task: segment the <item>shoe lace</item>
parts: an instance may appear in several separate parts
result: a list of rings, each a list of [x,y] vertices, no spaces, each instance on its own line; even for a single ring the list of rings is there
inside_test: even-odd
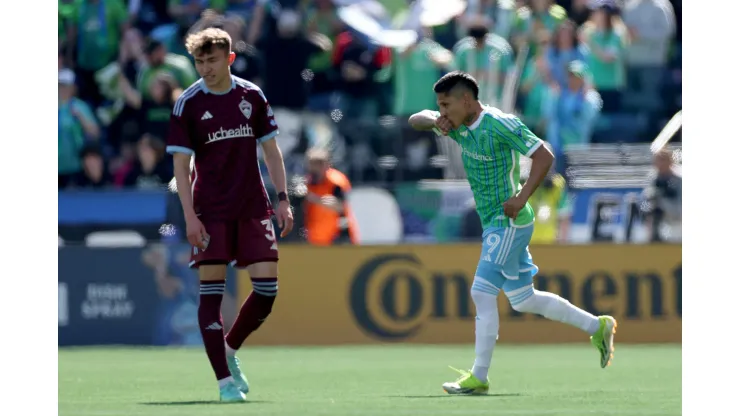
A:
[[[449,368],[456,372],[460,374],[460,377],[454,382],[459,384],[470,376],[470,371],[458,369],[454,367],[450,366],[449,367]]]

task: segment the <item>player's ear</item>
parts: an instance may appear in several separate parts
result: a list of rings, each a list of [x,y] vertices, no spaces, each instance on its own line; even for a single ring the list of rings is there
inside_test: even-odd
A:
[[[232,65],[235,60],[236,56],[235,52],[230,52],[229,57],[229,65]]]

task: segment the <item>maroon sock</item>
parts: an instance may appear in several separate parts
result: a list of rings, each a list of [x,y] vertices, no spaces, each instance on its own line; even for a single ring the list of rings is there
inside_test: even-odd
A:
[[[225,285],[225,280],[218,281],[204,281],[200,283],[200,301],[198,309],[198,317],[200,329],[207,355],[218,381],[231,375],[227,365],[224,341],[224,337],[223,320],[221,314],[221,306]]]
[[[278,285],[277,278],[252,278],[253,290],[243,304],[239,312],[235,322],[228,334],[226,336],[226,343],[235,350],[239,349],[243,343],[251,333],[258,329],[271,312],[277,293]]]

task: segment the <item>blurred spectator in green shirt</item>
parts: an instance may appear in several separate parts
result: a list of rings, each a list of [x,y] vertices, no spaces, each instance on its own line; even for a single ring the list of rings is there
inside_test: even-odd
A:
[[[74,56],[76,52],[75,67],[78,78],[79,92],[80,98],[90,101],[97,106],[102,100],[95,79],[95,72],[103,68],[117,58],[120,42],[128,22],[128,13],[122,0],[77,0],[71,13],[70,26],[68,33],[68,56]]]
[[[220,13],[223,13],[227,7],[228,0],[168,0],[168,10],[173,19],[180,24],[189,26],[194,24],[199,19],[202,12],[207,9],[212,9]]]
[[[314,111],[330,111],[337,106],[332,102],[334,97],[333,93],[336,88],[336,76],[332,71],[332,50],[323,50],[319,49],[312,54],[308,62],[308,68],[311,72],[305,72],[301,75],[310,83],[309,108]],[[343,29],[343,22],[338,18],[336,7],[332,0],[316,0],[307,8],[306,28],[309,33],[314,32],[325,36],[329,39],[334,39]]]
[[[537,53],[538,34],[543,30],[547,31],[550,36],[556,29],[567,17],[567,13],[565,9],[557,4],[552,0],[531,0],[531,7],[522,7],[517,10],[514,24],[513,33],[514,43],[519,52],[525,44],[529,46],[529,56],[535,56]]]
[[[491,20],[482,16],[477,19],[468,23],[469,29],[468,36],[460,40],[454,47],[455,63],[457,69],[464,71],[474,76],[479,83],[480,93],[480,99],[483,103],[494,106],[500,106],[501,95],[506,75],[513,65],[513,51],[509,43],[503,38],[493,33],[489,33],[489,29],[492,25]]]
[[[58,0],[58,45],[61,51],[66,47],[68,31],[70,30],[75,11],[75,0]]]
[[[69,69],[61,69],[58,74],[58,164],[59,188],[67,187],[71,182],[73,177],[81,171],[80,153],[87,141],[96,141],[100,135],[100,130],[92,111],[86,103],[75,96],[75,73]]]
[[[176,87],[183,88],[187,88],[199,78],[192,63],[187,57],[180,55],[168,53],[166,46],[162,42],[152,39],[148,39],[145,49],[145,63],[140,69],[137,79],[136,86],[138,90],[144,98],[151,98],[150,92],[151,88],[151,84],[157,75],[164,73],[169,75],[177,83]]]
[[[418,42],[403,50],[394,50],[392,59],[394,88],[394,115],[406,117],[421,110],[436,107],[436,95],[431,87],[439,78],[442,68],[449,68],[453,60],[451,52],[432,40],[428,29],[424,29],[427,35],[419,38]]]
[[[544,100],[547,89],[551,86],[558,89],[557,82],[553,79],[551,69],[547,58],[548,46],[550,42],[547,36],[547,32],[543,31],[541,35],[541,39],[537,49],[537,55],[527,62],[523,71],[522,75],[520,91],[524,100],[524,106],[522,110],[522,121],[541,137],[544,137],[544,121],[542,117]]]
[[[468,0],[467,8],[462,21],[466,25],[468,20],[476,16],[481,15],[490,18],[495,24],[494,29],[494,33],[508,40],[514,24],[516,15],[516,2],[513,0]]]
[[[621,108],[621,100],[622,92],[626,85],[625,62],[625,53],[628,42],[628,34],[626,28],[616,10],[609,6],[602,6],[594,10],[589,21],[582,28],[581,39],[585,47],[586,62],[593,79],[594,86],[599,92],[603,101],[603,112],[618,112]]]

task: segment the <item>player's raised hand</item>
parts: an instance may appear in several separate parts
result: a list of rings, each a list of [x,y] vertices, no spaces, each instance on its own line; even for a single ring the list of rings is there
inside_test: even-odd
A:
[[[291,231],[293,227],[293,216],[292,211],[290,205],[288,201],[280,201],[278,205],[277,213],[276,214],[278,225],[282,230],[280,234],[281,238],[287,236]]]
[[[435,121],[435,126],[440,130],[443,135],[447,135],[453,128],[453,126],[451,122],[448,118],[444,116],[439,116]]]
[[[510,218],[516,219],[520,211],[526,204],[527,200],[518,195],[515,195],[507,200],[503,205],[505,215]]]
[[[197,247],[202,250],[206,250],[210,239],[210,237],[201,221],[197,217],[194,217],[186,219],[186,227],[187,237],[189,242],[193,247]]]

